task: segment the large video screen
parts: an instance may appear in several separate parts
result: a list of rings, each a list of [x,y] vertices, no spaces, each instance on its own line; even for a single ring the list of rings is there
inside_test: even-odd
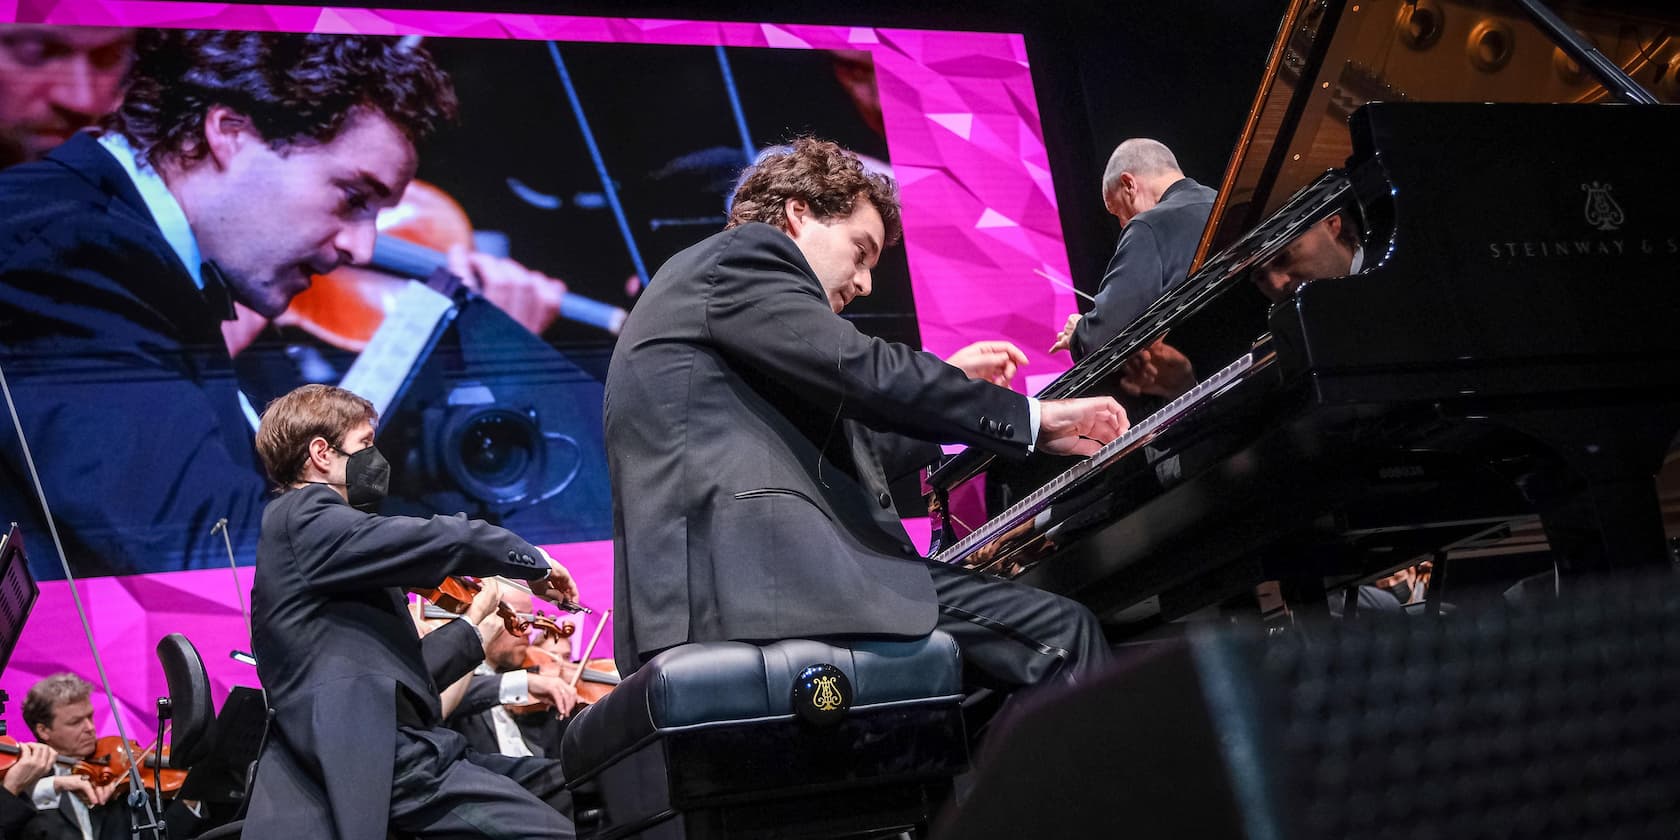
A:
[[[42,596],[2,679],[16,702],[39,677],[66,669],[98,682],[65,577],[73,574],[126,722],[143,727],[164,687],[152,648],[165,633],[185,632],[202,651],[218,697],[257,675],[229,653],[250,649],[241,602],[248,592],[262,505],[271,497],[251,447],[255,418],[267,400],[309,381],[353,386],[381,407],[378,444],[395,465],[386,513],[464,513],[502,523],[547,548],[573,571],[596,617],[584,619],[583,639],[611,602],[611,506],[600,431],[601,386],[618,322],[667,257],[721,229],[738,174],[762,153],[807,134],[837,141],[900,184],[905,242],[884,254],[871,294],[844,312],[863,331],[946,355],[977,339],[1010,339],[1032,358],[1016,387],[1030,393],[1068,364],[1044,353],[1077,303],[1063,284],[1069,273],[1024,43],[1020,35],[831,26],[145,2],[22,2],[0,19],[0,163],[38,167],[118,104],[140,28],[307,32],[405,37],[430,52],[454,81],[460,116],[421,146],[416,181],[398,206],[381,214],[374,265],[321,274],[274,319],[240,308],[212,328],[179,326],[175,304],[198,289],[119,265],[106,286],[40,288],[24,279],[0,282],[0,359],[23,433],[6,418],[0,442],[0,515],[20,523]],[[452,300],[437,293],[463,264],[473,266],[475,295]],[[65,552],[62,561],[47,527],[48,509]],[[102,730],[111,712],[96,692]],[[250,195],[255,213],[274,197]],[[22,727],[14,701],[7,722]],[[611,651],[609,624],[598,650]]]

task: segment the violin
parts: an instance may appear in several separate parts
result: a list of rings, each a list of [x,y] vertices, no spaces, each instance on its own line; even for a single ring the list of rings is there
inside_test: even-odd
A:
[[[136,741],[128,741],[128,747],[138,762],[143,788],[158,791],[165,797],[173,797],[181,788],[188,774],[187,770],[167,767],[169,750],[166,745],[161,751],[144,748]],[[89,777],[91,784],[102,785],[121,779],[116,789],[121,790],[131,778],[128,771],[128,751],[123,750],[123,739],[115,734],[97,739],[94,753],[85,763],[104,772]]]
[[[95,786],[104,786],[120,779],[126,784],[129,779],[127,755],[122,747],[123,739],[116,734],[97,739],[93,754],[88,759],[77,759],[62,755],[55,758],[55,765],[69,769],[72,773],[85,777]],[[149,790],[157,790],[160,780],[162,794],[173,797],[185,781],[188,771],[164,767],[154,776],[156,754],[134,741],[128,741],[130,748],[139,759],[142,784]],[[8,736],[0,736],[0,775],[17,763],[22,750],[16,740]],[[168,750],[166,746],[162,751],[162,761],[167,764]]]
[[[22,751],[17,740],[8,736],[0,736],[0,775],[2,775],[18,762]],[[103,772],[102,769],[82,760],[60,755],[55,758],[54,762],[56,766],[67,768],[72,772],[91,779],[96,773]]]
[[[465,212],[453,198],[434,185],[414,179],[395,206],[379,213],[378,233],[372,259],[365,265],[345,265],[313,278],[311,286],[297,296],[276,322],[285,326],[297,326],[335,347],[357,353],[364,349],[410,280],[427,278],[438,269],[448,270],[447,250],[456,246],[472,248],[472,227]],[[567,292],[561,297],[559,316],[598,327],[616,335],[627,314],[624,309]]]
[[[620,683],[621,679],[616,669],[616,662],[610,658],[586,659],[574,676],[574,684],[580,703],[595,704]]]
[[[613,612],[609,609],[604,612],[583,652],[583,662],[578,664],[535,645],[530,646],[527,650],[525,665],[527,669],[535,668],[539,673],[554,676],[567,676],[568,683],[575,691],[580,704],[592,704],[597,702],[619,684],[621,679],[613,659],[594,659],[590,658]],[[521,705],[507,705],[508,710],[517,715],[547,708],[545,703],[535,702]]]
[[[482,585],[479,581],[463,576],[451,576],[446,578],[435,588],[410,588],[414,593],[429,601],[435,606],[458,616],[467,612],[473,600],[482,590]],[[520,614],[504,602],[498,601],[496,611],[508,633],[527,634],[533,629],[541,630],[545,637],[556,639],[568,638],[576,629],[572,624],[561,625],[543,614]],[[562,608],[570,609],[581,606],[568,603],[561,604]]]

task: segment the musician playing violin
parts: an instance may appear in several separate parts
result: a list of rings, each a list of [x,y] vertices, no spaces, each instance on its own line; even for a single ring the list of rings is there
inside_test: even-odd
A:
[[[40,812],[18,836],[70,840],[117,839],[130,837],[131,817],[122,777],[101,785],[73,772],[59,757],[86,760],[94,757],[98,741],[91,699],[91,684],[70,672],[51,675],[36,683],[27,694],[21,711],[24,721],[39,743],[19,745],[34,756],[21,756],[17,767],[40,764],[42,746],[51,755],[46,758],[45,771],[28,791],[16,792],[29,798]],[[192,836],[204,827],[197,802],[177,800],[167,807],[162,817],[174,836]],[[9,774],[6,788],[11,789]]]
[[[532,755],[558,757],[558,741],[540,737],[541,719],[570,716],[577,702],[577,692],[555,668],[527,671],[532,643],[525,634],[502,632],[486,639],[484,660],[473,674],[461,703],[446,719],[446,725],[462,734],[473,749],[513,756]],[[532,610],[531,596],[515,590],[504,593],[504,601],[520,612]],[[549,707],[526,716],[512,709],[535,701]],[[563,650],[569,660],[571,638],[558,638],[546,651]]]
[[[541,550],[504,529],[458,516],[386,517],[360,511],[383,498],[389,465],[373,445],[375,413],[368,401],[337,387],[309,384],[273,401],[263,413],[257,436],[258,455],[280,494],[264,511],[252,597],[255,654],[276,720],[261,757],[244,836],[256,840],[273,837],[380,838],[389,829],[411,836],[488,837],[515,825],[525,838],[574,837],[570,822],[532,793],[525,760],[473,752],[459,733],[442,727],[433,651],[423,649],[406,607],[404,587],[429,587],[449,575],[500,576],[529,581],[535,593],[557,602],[576,600],[577,591],[567,571]],[[560,780],[557,762],[541,767],[550,789]],[[471,633],[467,654],[477,660],[477,636]]]

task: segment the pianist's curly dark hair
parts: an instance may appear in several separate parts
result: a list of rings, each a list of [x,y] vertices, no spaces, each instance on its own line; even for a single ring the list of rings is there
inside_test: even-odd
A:
[[[786,229],[785,201],[791,198],[803,199],[823,219],[844,218],[853,212],[860,197],[870,202],[882,217],[885,239],[884,246],[896,243],[902,235],[901,211],[895,183],[890,177],[866,171],[856,155],[832,142],[809,137],[795,139],[788,151],[768,155],[745,172],[735,191],[726,228],[750,222],[762,222]]]
[[[104,128],[122,133],[150,162],[192,163],[209,153],[202,140],[204,121],[212,105],[223,105],[249,118],[256,130],[277,151],[298,144],[331,142],[354,110],[365,107],[383,114],[413,143],[418,143],[443,123],[454,119],[457,105],[452,83],[421,46],[390,37],[226,31],[144,30],[138,38],[122,106],[103,121]]]

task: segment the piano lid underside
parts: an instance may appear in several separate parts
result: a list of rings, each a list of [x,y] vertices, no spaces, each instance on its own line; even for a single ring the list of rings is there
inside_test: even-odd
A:
[[[1256,99],[1227,170],[1196,260],[1197,265],[1265,218],[1293,194],[1328,169],[1344,166],[1351,149],[1346,117],[1369,101],[1590,103],[1608,100],[1608,91],[1566,55],[1510,0],[1298,0],[1288,11]],[[1680,102],[1680,12],[1605,8],[1606,4],[1552,2],[1552,7],[1638,82],[1667,102]]]

